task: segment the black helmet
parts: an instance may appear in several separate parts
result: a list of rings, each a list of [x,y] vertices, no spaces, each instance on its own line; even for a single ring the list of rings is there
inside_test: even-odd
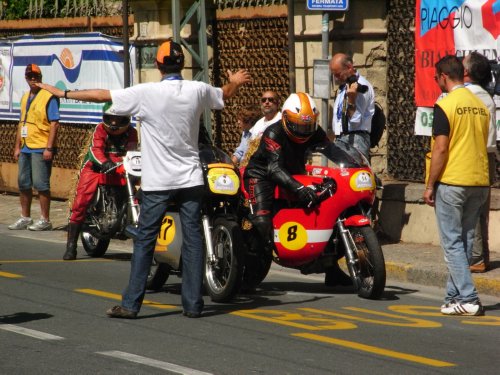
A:
[[[124,130],[129,126],[130,122],[130,116],[123,116],[114,114],[114,112],[110,110],[112,106],[112,102],[107,102],[103,108],[103,122],[107,130],[114,132],[120,130]]]

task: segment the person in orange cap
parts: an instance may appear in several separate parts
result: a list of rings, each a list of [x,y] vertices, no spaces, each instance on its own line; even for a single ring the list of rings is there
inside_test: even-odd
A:
[[[42,82],[42,73],[40,67],[35,64],[27,64],[25,71],[25,77],[31,91],[25,93],[21,99],[20,108],[21,114],[13,153],[14,159],[18,161],[18,184],[20,193],[21,217],[14,223],[8,226],[10,230],[17,230],[26,229],[37,231],[51,230],[52,226],[49,217],[51,197],[50,192],[50,180],[53,158],[56,152],[56,140],[59,123],[59,99],[48,91],[40,88],[37,84]],[[35,224],[31,218],[32,187],[38,191],[41,213],[41,217]]]

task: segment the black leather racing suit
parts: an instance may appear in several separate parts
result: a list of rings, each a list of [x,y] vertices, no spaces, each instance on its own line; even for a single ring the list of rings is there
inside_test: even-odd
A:
[[[307,150],[317,145],[329,143],[326,133],[319,127],[311,138],[304,143],[296,143],[290,140],[282,126],[281,119],[267,128],[262,135],[259,146],[250,159],[243,176],[245,189],[248,193],[252,212],[249,218],[254,226],[258,231],[263,241],[263,248],[269,253],[273,248],[273,238],[272,215],[274,192],[276,184],[293,192],[303,185],[292,177],[293,174],[305,174],[305,155]]]

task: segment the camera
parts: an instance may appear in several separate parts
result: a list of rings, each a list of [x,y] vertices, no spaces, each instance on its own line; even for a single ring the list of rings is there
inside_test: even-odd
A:
[[[500,64],[499,64],[494,61],[490,61],[490,64],[492,76],[493,80],[489,83],[486,89],[490,94],[492,96],[496,95],[500,95]]]
[[[357,89],[356,91],[360,93],[366,93],[368,90],[368,86],[358,83]],[[356,83],[358,79],[356,75],[351,75],[353,76],[348,77],[346,81],[346,82],[348,85],[349,86],[354,83]]]

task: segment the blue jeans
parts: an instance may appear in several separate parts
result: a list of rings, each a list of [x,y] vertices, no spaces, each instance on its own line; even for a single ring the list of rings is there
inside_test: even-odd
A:
[[[469,267],[469,261],[472,255],[472,250],[475,228],[479,215],[480,209],[487,197],[489,187],[474,187],[454,186],[442,184],[437,184],[435,194],[435,210],[444,256],[449,271],[446,287],[445,303],[454,302],[465,303],[479,301],[477,290],[474,285]]]
[[[29,153],[21,152],[19,156],[18,165],[18,186],[20,191],[31,190],[33,186],[38,192],[46,192],[50,190],[50,180],[52,165],[52,160],[43,160],[43,153]]]
[[[203,264],[204,255],[201,228],[201,203],[203,195],[203,186],[159,192],[153,191],[143,192],[140,210],[138,233],[134,243],[129,283],[122,296],[122,307],[135,312],[139,312],[145,295],[147,279],[152,262],[156,240],[169,202],[175,202],[179,205],[183,240],[182,249],[182,303],[184,312],[201,313],[204,305],[202,294]]]

